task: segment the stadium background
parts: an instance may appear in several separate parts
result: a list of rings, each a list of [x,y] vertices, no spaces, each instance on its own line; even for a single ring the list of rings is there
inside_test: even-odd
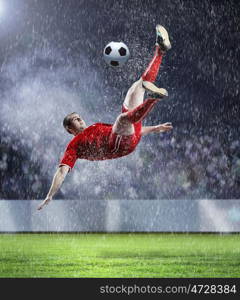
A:
[[[0,114],[1,149],[0,154],[0,181],[1,231],[36,230],[97,230],[174,231],[180,230],[195,231],[240,231],[240,207],[239,203],[240,183],[239,113],[239,25],[240,7],[237,1],[109,1],[83,1],[11,0],[5,2],[5,8],[0,17],[0,61],[1,65],[0,80],[1,109]],[[61,201],[49,205],[46,211],[35,213],[36,201],[44,198],[48,190],[59,160],[70,137],[62,128],[62,120],[68,112],[78,111],[89,125],[96,122],[114,122],[128,88],[141,75],[152,56],[155,37],[154,27],[158,23],[163,24],[169,31],[173,47],[164,58],[157,84],[169,90],[169,99],[159,104],[144,123],[149,125],[169,121],[173,122],[174,130],[170,133],[144,137],[136,151],[129,156],[117,160],[97,162],[79,161],[55,198]],[[127,64],[119,70],[109,68],[102,59],[102,52],[105,45],[112,40],[126,42],[132,54]]]

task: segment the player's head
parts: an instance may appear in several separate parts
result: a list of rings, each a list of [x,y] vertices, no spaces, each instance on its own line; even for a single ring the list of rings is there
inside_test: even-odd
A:
[[[86,128],[86,124],[82,118],[75,112],[69,114],[64,118],[63,123],[63,125],[67,132],[71,134],[76,135],[81,132]]]

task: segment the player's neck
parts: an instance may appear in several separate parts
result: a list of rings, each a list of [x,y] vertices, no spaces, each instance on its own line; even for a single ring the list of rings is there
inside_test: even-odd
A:
[[[73,135],[76,136],[84,131],[85,128],[82,129],[74,132]]]

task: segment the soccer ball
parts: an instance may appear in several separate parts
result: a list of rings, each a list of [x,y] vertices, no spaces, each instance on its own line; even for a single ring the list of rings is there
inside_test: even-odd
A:
[[[128,47],[122,42],[113,42],[113,41],[106,45],[106,46],[103,53],[105,62],[109,65],[114,67],[118,67],[124,65],[122,64],[126,63],[129,58],[130,54]]]

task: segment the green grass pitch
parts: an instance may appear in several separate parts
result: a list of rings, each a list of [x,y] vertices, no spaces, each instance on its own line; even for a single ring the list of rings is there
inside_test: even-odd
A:
[[[121,278],[142,277],[147,278],[178,277],[182,278],[187,277],[240,277],[240,238],[239,234],[220,235],[212,234],[174,234],[148,233],[142,234],[138,233],[110,234],[96,233],[58,234],[54,233],[40,234],[22,233],[24,234],[0,234],[0,277],[11,277],[15,278],[22,277],[65,277],[69,278],[76,277],[80,278],[84,277]]]

